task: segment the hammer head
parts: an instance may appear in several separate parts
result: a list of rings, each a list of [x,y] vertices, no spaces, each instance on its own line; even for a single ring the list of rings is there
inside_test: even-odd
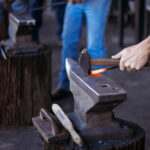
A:
[[[82,71],[83,71],[84,75],[90,75],[91,73],[91,67],[90,60],[90,56],[87,50],[88,49],[83,49],[83,51],[82,51],[79,59],[79,63]]]

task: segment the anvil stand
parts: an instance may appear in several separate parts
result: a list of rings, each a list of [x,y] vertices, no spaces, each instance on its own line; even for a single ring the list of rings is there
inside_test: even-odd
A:
[[[51,50],[47,47],[43,47],[32,41],[32,32],[35,25],[35,20],[27,14],[18,14],[11,13],[9,16],[9,23],[11,27],[11,31],[12,35],[10,42],[2,42],[2,48],[5,53],[7,60],[6,60],[0,55],[0,97],[0,123],[2,126],[15,125],[30,125],[32,121],[32,117],[38,115],[41,107],[48,108],[50,107],[51,79]]]

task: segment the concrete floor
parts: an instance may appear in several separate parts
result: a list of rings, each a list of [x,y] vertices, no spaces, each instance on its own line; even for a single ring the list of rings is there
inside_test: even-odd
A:
[[[109,71],[108,75],[128,92],[128,96],[127,101],[120,105],[115,111],[116,116],[129,121],[136,123],[145,129],[146,133],[146,149],[144,150],[149,150],[150,148],[150,110],[149,112],[150,106],[150,86],[149,88],[150,80],[150,68],[146,68],[142,71],[133,73],[122,72],[118,70]],[[41,139],[33,127],[21,127],[17,128],[13,127],[9,127],[4,129],[0,128],[0,150],[43,150],[43,143]],[[44,18],[44,23],[40,33],[41,42],[50,45],[53,49],[53,56],[52,73],[53,71],[52,80],[52,90],[56,89],[58,82],[58,74],[60,70],[61,48],[58,44],[56,34],[56,21],[53,13],[45,13]],[[120,49],[118,46],[118,39],[117,28],[115,24],[109,24],[106,33],[107,36],[106,41],[107,41],[108,53],[109,56],[118,52]],[[67,113],[73,109],[73,99],[65,99],[59,103]],[[133,32],[129,27],[126,31],[125,40],[125,46],[130,45],[134,43]],[[81,42],[81,46],[85,45],[85,30]]]

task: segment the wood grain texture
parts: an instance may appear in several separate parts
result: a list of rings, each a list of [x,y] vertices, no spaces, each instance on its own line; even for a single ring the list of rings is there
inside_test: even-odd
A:
[[[41,107],[44,107],[48,109],[50,108],[51,79],[51,50],[43,50],[43,51],[36,53],[32,54],[16,55],[8,54],[6,62],[1,56],[0,59],[0,124],[2,124],[2,126],[11,125],[30,125],[32,121],[32,117],[38,115],[39,112]]]

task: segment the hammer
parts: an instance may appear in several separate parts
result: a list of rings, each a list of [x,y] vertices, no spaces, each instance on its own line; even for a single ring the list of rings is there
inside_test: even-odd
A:
[[[85,76],[86,75],[90,75],[91,73],[91,67],[92,65],[99,66],[108,66],[119,67],[120,61],[120,60],[111,59],[97,58],[91,58],[87,50],[86,49],[82,49],[84,50],[82,51],[79,59],[79,63],[82,70]],[[150,60],[149,60],[145,66],[150,66]]]

